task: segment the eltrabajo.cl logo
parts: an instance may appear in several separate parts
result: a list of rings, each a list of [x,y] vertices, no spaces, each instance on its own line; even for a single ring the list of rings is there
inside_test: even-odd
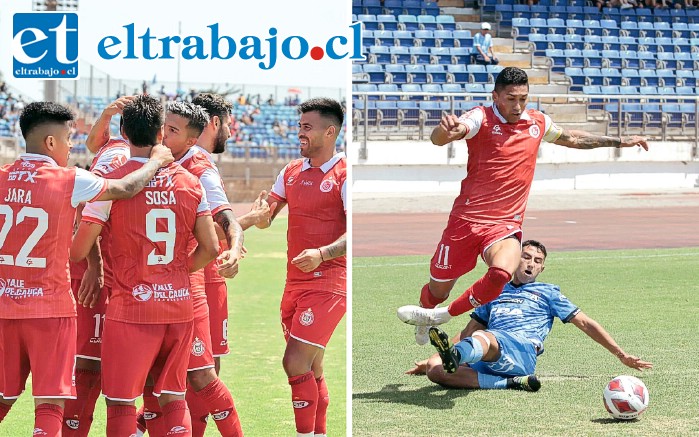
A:
[[[32,12],[30,13],[16,13],[13,17],[13,37],[11,48],[13,59],[13,74],[15,78],[50,79],[75,79],[79,78],[78,61],[78,13],[58,12]]]

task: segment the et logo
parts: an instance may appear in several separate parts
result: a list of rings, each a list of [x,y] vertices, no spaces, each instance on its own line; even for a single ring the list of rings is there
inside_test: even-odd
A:
[[[13,37],[11,48],[13,59],[13,74],[15,78],[50,79],[75,79],[79,78],[78,69],[78,13],[52,12],[14,13],[13,22]]]

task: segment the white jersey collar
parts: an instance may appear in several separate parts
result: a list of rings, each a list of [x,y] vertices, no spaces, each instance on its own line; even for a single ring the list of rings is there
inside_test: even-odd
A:
[[[506,119],[500,114],[495,103],[493,103],[492,106],[494,113],[502,123],[507,123]],[[520,119],[521,120],[527,120],[527,121],[531,120],[531,119],[525,107],[525,111],[521,114]]]
[[[19,159],[27,161],[43,161],[48,163],[54,166],[59,166],[54,159],[46,155],[41,154],[29,153],[23,153],[19,155]]]
[[[345,157],[345,152],[341,152],[335,154],[332,158],[323,164],[319,167],[324,174],[331,170],[336,163],[341,159]],[[312,168],[309,158],[305,158],[302,165],[301,172]]]

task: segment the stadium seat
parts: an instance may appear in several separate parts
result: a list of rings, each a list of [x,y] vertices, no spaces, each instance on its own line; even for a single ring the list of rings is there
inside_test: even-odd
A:
[[[456,43],[452,35],[452,30],[438,30],[434,31],[433,35],[438,41],[437,46],[447,48],[455,47]]]
[[[385,66],[386,76],[386,82],[391,83],[395,83],[400,84],[408,82],[408,79],[405,67],[405,65],[401,64],[388,64]]]
[[[370,46],[369,49],[370,56],[369,57],[369,62],[372,63],[383,63],[383,64],[391,62],[391,55],[389,49],[389,47],[385,46]]]
[[[471,48],[473,44],[473,39],[469,30],[456,30],[452,32],[452,36],[457,44],[458,47],[462,47]]]
[[[413,16],[421,15],[422,13],[422,9],[421,2],[418,0],[404,0],[403,5],[406,14],[415,15]]]
[[[400,46],[390,46],[391,59],[391,63],[398,64],[408,64],[412,63],[412,58],[408,47]]]
[[[438,27],[435,16],[429,15],[421,15],[419,16],[418,17],[418,25],[419,23],[421,29],[428,30],[436,30],[439,28]]]
[[[478,65],[472,64],[467,66],[467,71],[470,73],[473,80],[470,80],[470,82],[483,83],[488,82],[489,76],[484,65]]]
[[[373,36],[375,40],[375,45],[381,45],[390,46],[394,45],[394,40],[393,31],[380,30],[373,33]]]
[[[384,73],[384,67],[380,64],[363,64],[363,72],[368,75],[369,81],[371,83],[383,83],[386,81]]]
[[[392,30],[390,31],[398,30],[398,22],[394,15],[389,15],[383,14],[381,15],[377,15],[377,20],[381,29],[384,30]]]
[[[385,0],[383,4],[383,13],[392,15],[397,16],[403,13],[403,0]]]
[[[370,14],[375,15],[382,14],[383,8],[379,0],[362,0],[362,4],[364,8],[364,14]]]
[[[398,92],[399,90],[398,85],[394,84],[379,84],[378,87],[378,91],[381,92]],[[382,96],[383,99],[386,100],[392,101],[399,100],[401,96]]]
[[[440,15],[436,16],[436,24],[437,22],[439,28],[446,30],[455,30],[456,26],[454,18],[452,15]]]
[[[412,56],[412,63],[417,64],[430,64],[431,58],[429,52],[430,48],[426,47],[410,47],[409,50]]]
[[[451,52],[450,48],[444,47],[436,47],[431,49],[430,47],[431,63],[438,64],[452,64],[452,59]]]
[[[420,45],[426,47],[436,47],[436,40],[434,34],[432,30],[418,30],[414,32],[415,38],[416,39],[420,40]]]
[[[447,71],[445,70],[443,65],[426,65],[425,70],[427,74],[427,78],[428,82],[433,83],[437,83],[441,84],[443,83],[447,83]]]
[[[460,64],[452,65],[447,65],[447,71],[452,77],[452,82],[459,83],[469,83],[470,77],[467,68],[465,64],[461,63]]]
[[[379,30],[379,25],[375,15],[363,14],[357,17],[358,21],[363,22],[364,29],[373,31],[375,30]]]
[[[461,64],[470,64],[472,55],[471,54],[471,48],[461,47],[456,48],[451,48],[450,53],[452,57],[452,63]]]
[[[410,31],[399,30],[393,32],[393,36],[394,40],[393,44],[400,46],[411,47],[413,46],[414,40],[413,33]]]
[[[439,5],[435,2],[431,2],[427,1],[429,2],[424,2],[422,3],[423,13],[427,15],[435,16],[439,16],[440,12]]]
[[[425,70],[425,65],[406,65],[406,72],[408,76],[408,83],[417,83],[422,84],[427,83],[427,74]]]
[[[419,30],[419,26],[417,20],[417,16],[413,15],[398,15],[399,29],[401,30],[414,31]]]

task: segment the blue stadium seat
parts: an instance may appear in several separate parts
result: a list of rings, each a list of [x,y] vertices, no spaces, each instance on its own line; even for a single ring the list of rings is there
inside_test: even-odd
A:
[[[443,83],[447,83],[447,72],[444,68],[444,65],[426,65],[425,70],[427,74],[428,82],[433,83],[437,83],[441,84]]]
[[[363,22],[364,29],[373,31],[375,30],[379,30],[378,22],[375,15],[363,14],[357,17],[358,21]]]
[[[394,45],[404,46],[408,47],[412,47],[414,41],[413,32],[409,31],[398,30],[393,32],[394,41]]]
[[[412,63],[419,64],[429,64],[431,60],[429,52],[430,48],[426,47],[410,47],[409,50],[413,58]]]
[[[438,4],[435,2],[431,2],[427,1],[422,3],[422,9],[424,14],[428,15],[437,16],[440,14],[440,10]]]
[[[443,84],[442,87],[443,92],[455,93],[459,93],[463,92],[462,86],[460,84],[454,83],[451,83],[447,84]]]
[[[602,36],[602,28],[600,22],[597,20],[584,20],[583,22],[583,26],[586,30],[585,34],[588,35]]]
[[[441,84],[427,83],[429,84],[423,84],[422,87],[422,91],[424,92],[439,93],[443,92]],[[439,101],[440,97],[432,96],[433,99],[438,99]]]
[[[439,47],[444,47],[448,48],[455,47],[455,41],[452,35],[452,30],[436,30],[433,34],[435,38],[439,41],[438,43]]]
[[[438,28],[435,16],[429,15],[422,15],[418,16],[418,22],[421,28],[421,29],[428,30],[437,30]]]
[[[558,67],[553,69],[555,71],[561,71],[561,69],[566,67],[566,57],[563,50],[557,49],[547,49],[545,52],[545,56],[552,59],[553,63],[553,67]]]
[[[394,45],[394,40],[393,31],[380,30],[373,33],[373,36],[375,40],[375,45],[381,45],[390,46]]]
[[[622,81],[622,76],[620,70],[616,68],[601,68],[600,70],[603,81],[605,85],[621,85]]]
[[[386,76],[386,82],[391,83],[403,84],[408,82],[407,73],[404,64],[388,64],[385,66]]]
[[[378,91],[381,92],[398,92],[399,90],[398,85],[392,83],[390,84],[379,84],[378,87]],[[382,96],[383,99],[392,101],[399,100],[401,96]]]
[[[362,0],[362,4],[364,8],[364,13],[367,14],[377,15],[382,13],[383,9],[379,0]]]
[[[583,41],[584,39],[584,49],[600,50],[604,50],[604,45],[601,36],[595,35],[585,35]]]
[[[586,85],[585,80],[585,76],[581,68],[577,67],[566,67],[564,71],[566,76],[568,76],[571,80],[573,85],[580,85],[578,86]]]
[[[529,34],[528,37],[529,42],[534,44],[536,52],[540,52],[544,51],[548,48],[548,44],[547,39],[545,34]]]
[[[575,49],[565,49],[564,52],[564,56],[566,59],[566,67],[584,67],[584,63],[583,56],[581,50]]]
[[[412,63],[412,57],[409,51],[409,47],[399,46],[390,46],[391,59],[392,59],[391,63],[396,64],[408,64]]]
[[[459,64],[470,64],[471,60],[471,48],[467,47],[460,47],[456,48],[451,48],[450,53],[452,57],[452,61]]]
[[[639,74],[639,70],[635,69],[624,68],[621,72],[622,74],[622,81],[625,85],[632,86],[636,87],[641,85],[641,80]]]
[[[659,78],[656,70],[652,69],[641,69],[638,70],[641,81],[641,85],[650,86],[659,86]]]
[[[425,70],[425,65],[406,65],[406,71],[408,74],[408,82],[413,83],[418,83],[422,84],[427,83],[427,74]]]
[[[519,37],[526,37],[531,31],[531,27],[528,18],[512,18],[512,27],[517,29]]]
[[[448,30],[455,30],[456,26],[454,18],[452,15],[440,15],[436,16],[436,21],[438,25],[441,29]]]
[[[452,32],[452,36],[457,44],[458,47],[466,47],[471,48],[473,44],[473,38],[469,30],[456,30]]]
[[[619,86],[615,85],[606,85],[608,86],[603,86],[599,87],[600,89],[600,94],[609,95],[619,95],[620,93]]]
[[[403,13],[403,0],[385,0],[383,4],[383,13],[392,15],[397,16]]]
[[[607,67],[616,68],[622,68],[622,58],[618,50],[601,50],[601,56],[603,60],[603,64],[606,64]]]
[[[418,93],[422,91],[421,85],[417,84],[404,84],[402,85],[401,86],[401,91],[413,93],[418,92]],[[413,95],[408,98],[411,100],[424,100],[424,96],[417,96]]]
[[[357,91],[362,92],[374,92],[378,91],[377,85],[373,84],[358,84],[357,87]],[[380,96],[368,96],[369,101],[370,100],[378,100]]]
[[[596,85],[591,85],[589,86],[583,86],[582,89],[584,94],[602,94],[601,87]]]
[[[416,16],[422,14],[422,9],[421,2],[418,0],[406,0],[403,2],[403,6],[406,14],[414,15]]]
[[[586,85],[604,85],[604,77],[600,69],[601,68],[587,67],[583,69],[583,75],[586,76]]]
[[[369,57],[369,63],[391,63],[391,57],[389,47],[385,46],[370,46],[369,49],[370,56]]]
[[[467,66],[467,71],[470,73],[473,80],[469,82],[484,83],[488,81],[489,76],[484,65],[471,64]]]
[[[452,62],[451,49],[447,47],[436,47],[434,48],[430,48],[431,59],[431,63],[438,64],[451,64]]]
[[[560,49],[563,50],[568,48],[566,42],[565,35],[557,34],[548,34],[547,39],[549,43],[548,48]]]
[[[385,78],[383,65],[379,64],[363,64],[363,72],[368,75],[370,83],[383,83],[387,80]]]
[[[436,47],[436,40],[434,34],[432,30],[418,30],[414,32],[415,38],[421,41],[420,45],[426,47]]]
[[[399,15],[398,18],[399,26],[400,30],[414,31],[419,30],[419,26],[417,20],[417,16],[413,15]]]
[[[452,75],[453,79],[453,82],[458,83],[467,83],[470,81],[470,77],[467,68],[465,64],[462,63],[457,65],[448,65],[447,68],[448,73]]]
[[[383,14],[381,15],[377,15],[377,20],[380,26],[384,30],[398,30],[398,21],[394,15],[389,15]]]

